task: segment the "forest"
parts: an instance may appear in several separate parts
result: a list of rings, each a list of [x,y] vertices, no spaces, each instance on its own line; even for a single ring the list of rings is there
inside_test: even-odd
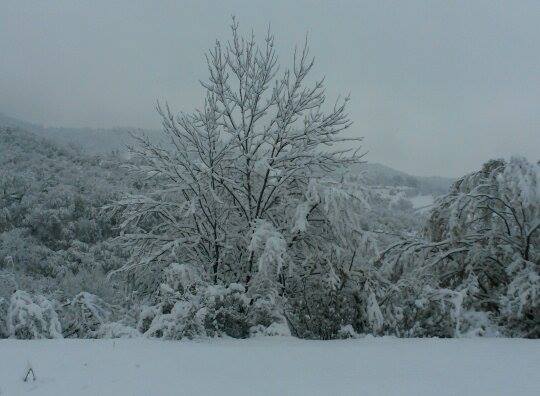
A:
[[[23,339],[58,338],[117,338],[148,337],[174,340],[222,337],[243,338],[278,335],[320,340],[381,336],[410,337],[540,337],[540,164],[518,156],[487,161],[482,167],[449,182],[442,178],[417,178],[369,163],[361,139],[349,133],[354,126],[347,112],[348,97],[327,100],[324,80],[315,80],[310,73],[314,64],[307,43],[294,52],[290,68],[279,67],[272,33],[261,40],[241,35],[233,22],[230,41],[217,42],[207,55],[208,79],[201,82],[205,105],[192,112],[178,112],[162,102],[156,106],[162,120],[161,133],[123,133],[122,143],[131,149],[97,153],[56,140],[31,125],[0,125],[0,337]],[[422,208],[415,207],[410,197],[432,195],[435,200]]]

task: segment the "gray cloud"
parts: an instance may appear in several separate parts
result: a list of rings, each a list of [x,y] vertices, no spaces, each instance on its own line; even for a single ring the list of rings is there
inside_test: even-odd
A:
[[[523,154],[535,161],[539,156],[540,138],[540,2],[456,1],[363,2],[359,1],[264,1],[197,2],[163,1],[156,2],[110,1],[77,2],[69,1],[26,2],[3,0],[0,15],[0,112],[48,125],[107,127],[114,126],[156,127],[159,122],[153,108],[156,99],[167,99],[175,109],[191,110],[201,102],[202,93],[197,80],[205,78],[204,51],[212,45],[216,37],[228,37],[229,16],[234,13],[245,30],[252,29],[261,36],[270,22],[285,64],[293,47],[309,32],[312,52],[317,58],[316,75],[326,75],[329,95],[351,92],[350,114],[355,123],[351,132],[365,137],[364,146],[370,152],[368,158],[415,174],[436,174],[454,176],[476,168],[487,158]]]

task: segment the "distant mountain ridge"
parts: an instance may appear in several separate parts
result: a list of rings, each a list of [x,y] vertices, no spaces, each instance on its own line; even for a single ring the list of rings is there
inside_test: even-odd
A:
[[[158,137],[161,131],[122,127],[105,129],[52,127],[46,127],[17,119],[0,113],[0,127],[18,128],[52,140],[58,144],[79,146],[89,154],[98,154],[109,153],[114,150],[122,152],[126,150],[128,145],[132,144],[130,133],[140,133]],[[447,192],[454,179],[436,176],[415,176],[392,168],[383,164],[366,162],[350,170],[352,174],[360,176],[364,183],[372,186],[403,187],[410,190],[410,195],[440,195]]]
[[[409,187],[410,189],[417,190],[419,194],[425,194],[440,195],[446,193],[455,179],[438,176],[415,176],[379,163],[371,163],[367,162],[356,167],[355,173],[357,172],[362,175],[362,179],[369,185],[375,186],[402,187]]]
[[[125,127],[107,128],[80,128],[58,127],[48,127],[23,121],[0,113],[0,127],[17,128],[31,132],[39,136],[47,138],[57,143],[68,145],[80,146],[85,151],[90,154],[96,154],[109,153],[114,150],[123,151],[127,151],[127,146],[133,142],[130,133],[139,133],[158,136],[159,131]]]

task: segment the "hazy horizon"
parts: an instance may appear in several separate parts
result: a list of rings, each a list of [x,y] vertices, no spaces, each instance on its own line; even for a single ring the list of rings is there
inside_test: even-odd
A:
[[[457,176],[477,168],[489,158],[523,155],[534,161],[538,160],[540,113],[540,29],[537,25],[540,9],[539,2],[410,2],[406,3],[354,2],[231,2],[226,3],[165,1],[156,4],[121,1],[112,4],[100,1],[85,4],[67,1],[29,2],[5,1],[0,19],[0,43],[5,61],[0,63],[0,113],[26,121],[47,126],[100,128],[123,127],[159,129],[159,118],[154,109],[156,100],[167,100],[175,111],[191,111],[201,104],[203,92],[198,82],[207,76],[204,54],[217,38],[228,40],[231,14],[236,15],[242,32],[254,31],[258,38],[262,38],[269,22],[275,35],[282,68],[288,66],[292,49],[309,33],[311,52],[316,59],[313,77],[325,76],[330,101],[340,94],[352,94],[349,110],[353,123],[350,133],[364,137],[363,146],[370,162],[379,162],[411,174]]]

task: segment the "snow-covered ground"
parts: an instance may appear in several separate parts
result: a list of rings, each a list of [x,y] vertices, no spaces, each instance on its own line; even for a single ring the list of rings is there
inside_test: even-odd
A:
[[[386,338],[320,342],[275,337],[244,340],[216,340],[201,342],[171,342],[142,339],[120,340],[50,340],[30,341],[0,340],[0,396],[31,395],[49,396],[75,395],[301,395],[398,395],[402,396],[439,395],[498,395],[511,396],[540,394],[540,341],[517,339],[402,339]],[[34,368],[37,378],[35,382],[22,382],[28,362]]]

